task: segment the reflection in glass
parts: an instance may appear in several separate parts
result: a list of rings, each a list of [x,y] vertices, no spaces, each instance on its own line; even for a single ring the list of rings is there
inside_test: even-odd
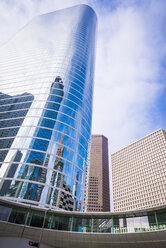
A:
[[[93,83],[95,43],[96,16],[93,10],[89,7],[85,5],[79,5],[74,7],[42,15],[36,18],[22,29],[18,34],[0,49],[0,84],[1,88],[0,101],[0,196],[9,198],[16,201],[24,202],[41,206],[57,208],[67,210],[83,210],[84,194],[84,187],[86,167],[88,144],[90,142],[91,128]]]
[[[31,94],[25,93],[21,95],[13,96],[8,95],[1,93],[0,94],[0,138],[7,137],[12,137],[16,136],[19,130],[19,126],[21,126],[23,122],[24,118],[25,118],[34,98],[35,97]],[[11,139],[0,139],[0,149],[4,148],[9,148],[11,147],[14,140],[15,139],[9,138]],[[8,152],[8,150],[2,151],[0,150],[0,165],[1,167],[3,161],[4,161],[6,156]],[[5,128],[9,126],[15,126],[15,128],[7,129]],[[18,118],[21,117],[23,118]]]
[[[19,182],[19,186],[21,183],[19,194],[15,197],[26,199],[37,201],[39,201],[43,190],[44,186],[40,184],[31,184],[27,182]],[[40,167],[30,167],[27,165],[23,165],[18,174],[18,178],[24,178],[24,179],[36,181],[41,183],[45,183],[47,170]],[[41,136],[43,132],[44,132],[48,140],[41,139],[41,140],[37,139],[33,139],[31,143],[30,144],[30,148],[35,150],[39,150],[39,149],[46,152],[47,149],[49,145],[49,139],[51,139],[52,131],[47,129],[43,130],[43,128],[37,128],[35,131],[35,135],[36,137]],[[25,158],[24,162],[40,165],[47,167],[49,160],[50,155],[48,154],[46,157],[46,153],[43,153],[41,158],[38,153],[37,155],[32,151],[28,151]],[[63,97],[63,83],[60,77],[56,77],[55,82],[51,84],[50,94],[60,88],[59,95]],[[51,103],[49,102],[50,98],[50,95],[49,95],[47,100],[45,106],[51,108]],[[47,110],[44,109],[42,113],[42,117],[47,117],[48,115]],[[42,126],[44,126],[43,119],[39,119],[38,127],[42,122]],[[57,112],[54,112],[54,119],[56,119]],[[54,126],[55,122],[54,120],[54,124],[52,121],[52,129]],[[56,96],[55,97],[54,101],[57,101]],[[16,181],[15,184],[18,184],[18,181]],[[60,105],[57,105],[57,110],[59,106]],[[13,184],[12,187],[14,187]]]

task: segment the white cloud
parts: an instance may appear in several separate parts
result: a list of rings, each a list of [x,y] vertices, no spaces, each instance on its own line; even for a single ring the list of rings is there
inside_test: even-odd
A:
[[[140,6],[130,5],[124,6],[120,4],[118,8],[110,13],[110,10],[104,10],[103,16],[100,16],[99,29],[99,34],[97,50],[96,78],[95,83],[94,113],[93,120],[93,133],[102,133],[109,138],[110,150],[114,151],[130,143],[156,129],[160,127],[160,123],[154,120],[158,110],[155,107],[155,102],[165,85],[158,83],[161,70],[160,63],[163,56],[163,48],[157,45],[163,45],[162,39],[158,36],[161,23],[155,20],[161,9],[157,11],[153,4],[153,1],[149,1],[150,6],[147,10],[144,5]],[[150,24],[153,17],[153,28]]]

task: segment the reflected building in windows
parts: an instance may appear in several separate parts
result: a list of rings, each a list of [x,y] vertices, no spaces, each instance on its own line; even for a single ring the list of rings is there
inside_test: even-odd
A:
[[[3,161],[4,161],[7,154],[10,148],[11,147],[15,137],[17,134],[19,129],[22,124],[25,117],[31,105],[34,98],[32,94],[26,93],[20,94],[22,95],[17,95],[13,96],[1,93],[0,94],[0,149],[1,147],[0,154],[0,165],[1,167]]]
[[[59,205],[59,202],[61,191],[59,191],[55,188],[53,187],[56,186],[61,188],[63,187],[63,183],[64,179],[62,178],[64,178],[62,173],[64,164],[62,161],[63,153],[64,149],[63,142],[63,138],[64,136],[62,134],[60,141],[59,148],[58,146],[57,156],[54,165],[54,170],[52,172],[50,183],[51,187],[49,189],[47,197],[47,203],[49,204],[56,205],[56,201],[58,201],[57,205]]]
[[[58,147],[57,155],[54,166],[54,171],[53,169],[50,183],[51,187],[50,186],[47,198],[47,203],[52,205],[57,206],[65,210],[71,210],[69,211],[77,210],[79,206],[77,206],[77,202],[73,199],[72,195],[71,186],[66,184],[63,173],[63,168],[64,164],[62,161],[63,153],[64,149],[63,142],[64,135],[62,135],[60,140],[59,149]],[[58,187],[62,189],[61,191],[57,190],[57,186]],[[72,192],[75,194],[76,196],[76,192]]]
[[[2,121],[4,130],[0,138],[1,167],[0,170],[0,197],[12,200],[46,207],[61,208],[68,210],[83,210],[86,167],[88,144],[90,142],[91,128],[92,104],[95,45],[96,16],[93,10],[89,6],[83,5],[79,5],[70,8],[42,15],[34,19],[27,25],[12,39],[1,48],[0,53],[0,81],[1,85],[0,106],[2,117]]]
[[[16,151],[16,152],[11,162],[11,163],[10,167],[9,165],[6,171],[5,177],[9,178],[13,178],[14,175],[17,169],[18,165],[17,163],[20,162],[22,155],[23,154],[19,151]],[[2,179],[2,182],[0,184],[1,195],[5,195],[10,189],[10,187],[12,180],[5,180],[3,181]]]

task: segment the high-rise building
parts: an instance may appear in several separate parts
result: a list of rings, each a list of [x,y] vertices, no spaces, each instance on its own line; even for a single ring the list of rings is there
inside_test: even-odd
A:
[[[62,208],[68,210],[83,210],[88,145],[90,141],[91,133],[92,100],[93,90],[94,57],[95,51],[96,15],[88,5],[79,5],[73,7],[42,15],[33,20],[16,34],[16,36],[3,46],[0,51],[0,83],[1,87],[0,104],[0,198],[3,198],[45,207]]]
[[[92,135],[91,140],[91,146],[89,155],[88,159],[87,176],[86,182],[85,205],[85,211],[95,212],[104,211],[110,211],[110,203],[109,182],[109,172],[108,151],[108,140],[105,136],[101,135]]]
[[[160,129],[127,146],[111,155],[112,167],[112,177],[113,193],[114,211],[125,211],[132,210],[141,209],[160,206],[166,204],[166,184],[165,186],[166,178],[166,132]]]

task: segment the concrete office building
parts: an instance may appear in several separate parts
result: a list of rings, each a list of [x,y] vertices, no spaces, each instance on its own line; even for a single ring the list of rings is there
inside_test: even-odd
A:
[[[130,210],[143,209],[153,207],[157,207],[166,204],[166,137],[166,131],[160,129],[144,137],[139,140],[116,152],[111,155],[112,167],[112,179],[113,191],[114,211],[126,211]]]
[[[90,153],[87,170],[86,190],[85,199],[86,199],[85,204],[85,211],[95,212],[104,211],[110,211],[110,204],[109,183],[109,172],[108,151],[108,140],[105,136],[101,135],[92,135],[91,142],[91,146]]]
[[[61,208],[67,210],[83,211],[87,156],[91,133],[92,100],[93,90],[94,58],[95,51],[96,15],[94,11],[87,5],[79,5],[73,7],[42,15],[33,20],[15,35],[16,36],[3,46],[0,50],[0,85],[1,89],[0,102],[0,198],[31,204],[42,207]]]

